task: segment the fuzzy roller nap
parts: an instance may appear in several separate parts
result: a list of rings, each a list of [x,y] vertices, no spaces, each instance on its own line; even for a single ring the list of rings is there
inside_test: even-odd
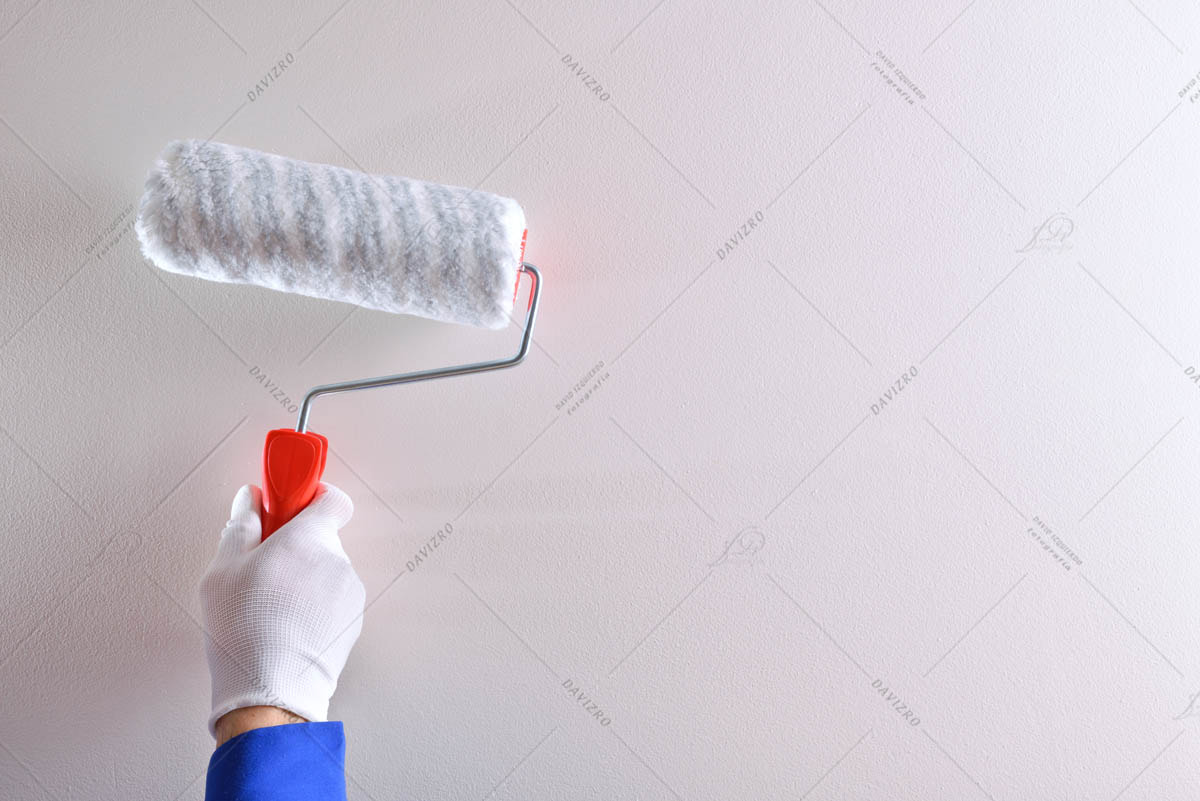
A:
[[[135,229],[146,256],[163,270],[224,282],[252,284],[309,296],[355,303],[369,308],[491,328],[503,328],[509,320],[522,258],[525,222],[522,210],[515,200],[480,191],[391,176],[375,176],[334,166],[304,162],[240,147],[196,140],[170,142],[148,178]]]

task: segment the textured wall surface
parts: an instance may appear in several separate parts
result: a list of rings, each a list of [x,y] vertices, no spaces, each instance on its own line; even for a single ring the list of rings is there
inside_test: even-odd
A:
[[[13,0],[0,8],[0,477],[4,554],[0,580],[0,797],[7,799],[201,799],[208,753],[208,682],[195,591],[237,486],[257,479],[263,432],[292,423],[294,402],[314,383],[509,354],[520,333],[479,331],[157,272],[140,256],[131,226],[146,171],[168,139],[205,136],[303,159],[480,188],[520,199],[530,220],[529,257],[547,277],[536,349],[516,371],[320,400],[311,421],[334,445],[327,473],[358,505],[344,541],[369,591],[364,628],[331,709],[348,726],[351,799],[1065,799],[1181,801],[1200,797],[1200,548],[1197,544],[1200,469],[1200,8],[1185,0],[806,0],[755,4],[642,0],[574,8],[545,0],[388,4],[366,0],[249,4],[225,0],[90,4]]]

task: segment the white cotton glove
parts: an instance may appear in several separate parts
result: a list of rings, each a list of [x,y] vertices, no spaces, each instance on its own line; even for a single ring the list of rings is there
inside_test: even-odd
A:
[[[281,707],[309,721],[324,721],[339,675],[360,632],[366,592],[339,540],[338,531],[352,516],[353,505],[345,492],[323,483],[310,505],[261,543],[261,490],[247,485],[237,493],[215,556],[199,586],[206,633],[206,652],[212,679],[212,711],[208,728],[215,738],[215,721],[236,708],[261,705]]]

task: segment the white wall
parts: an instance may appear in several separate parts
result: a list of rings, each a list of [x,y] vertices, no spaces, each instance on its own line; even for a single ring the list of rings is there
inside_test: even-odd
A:
[[[519,332],[496,334],[158,273],[140,257],[130,226],[146,169],[168,139],[208,136],[289,156],[482,188],[519,198],[531,223],[528,257],[547,277],[537,350],[513,372],[320,400],[312,424],[334,443],[327,473],[358,505],[344,541],[369,590],[365,626],[331,710],[348,725],[351,798],[956,799],[1197,799],[1200,732],[1188,701],[1200,688],[1197,480],[1200,463],[1200,335],[1198,103],[1184,89],[1200,70],[1200,8],[1183,0],[776,2],[755,6],[675,0],[568,9],[555,2],[253,4],[223,0],[90,4],[14,1],[0,10],[0,259],[0,466],[4,554],[0,592],[0,796],[9,799],[200,799],[208,754],[208,686],[195,590],[237,486],[256,479],[263,433],[294,418],[251,373],[262,373],[294,400],[312,383],[508,354]],[[453,526],[427,560],[409,566],[424,543]],[[899,95],[896,69],[920,87]],[[604,710],[594,718],[568,687]]]

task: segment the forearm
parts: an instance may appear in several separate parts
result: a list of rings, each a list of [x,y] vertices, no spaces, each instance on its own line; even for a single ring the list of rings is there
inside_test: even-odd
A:
[[[232,738],[247,731],[260,728],[297,723],[307,722],[305,719],[287,710],[271,706],[251,706],[234,710],[219,718],[215,724],[216,738],[216,746],[219,747]]]

